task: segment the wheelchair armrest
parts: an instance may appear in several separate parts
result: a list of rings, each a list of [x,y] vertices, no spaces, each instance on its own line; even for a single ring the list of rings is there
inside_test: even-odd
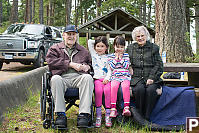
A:
[[[51,77],[52,76],[52,72],[48,71],[47,70],[46,74]]]

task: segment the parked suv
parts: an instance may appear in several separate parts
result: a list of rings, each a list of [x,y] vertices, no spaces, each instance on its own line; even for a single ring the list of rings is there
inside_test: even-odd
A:
[[[8,64],[11,62],[19,62],[23,64],[28,65],[32,63],[36,67],[44,66],[45,58],[45,56],[49,47],[54,44],[62,41],[62,37],[60,31],[56,28],[51,26],[47,26],[42,24],[13,24],[8,27],[6,31],[0,35],[0,71],[2,67],[4,62]]]

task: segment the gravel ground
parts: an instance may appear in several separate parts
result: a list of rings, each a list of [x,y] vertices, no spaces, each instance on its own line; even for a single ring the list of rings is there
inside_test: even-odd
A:
[[[23,73],[29,70],[30,70],[34,69],[32,65],[24,65],[20,63],[14,62],[12,62],[9,64],[4,63],[2,68],[0,72],[0,81],[2,81],[18,75]]]

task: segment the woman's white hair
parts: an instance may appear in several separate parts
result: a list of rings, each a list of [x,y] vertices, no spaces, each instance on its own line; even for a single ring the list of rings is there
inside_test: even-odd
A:
[[[146,27],[144,26],[138,26],[137,28],[136,26],[132,32],[132,38],[135,42],[136,40],[136,32],[144,32],[146,36],[148,42],[149,39],[150,41],[150,34]]]

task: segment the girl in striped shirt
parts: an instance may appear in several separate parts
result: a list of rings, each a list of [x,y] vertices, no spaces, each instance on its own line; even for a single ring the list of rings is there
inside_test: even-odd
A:
[[[111,108],[110,117],[116,117],[117,115],[116,105],[118,88],[119,88],[120,84],[121,84],[123,95],[124,103],[124,107],[122,115],[129,116],[131,116],[131,113],[129,109],[130,101],[130,92],[129,87],[130,89],[130,83],[132,71],[132,69],[130,69],[131,71],[131,73],[129,72],[130,61],[128,53],[124,53],[125,49],[125,39],[121,36],[116,36],[114,40],[113,46],[114,48],[115,53],[109,55],[108,63],[112,72],[111,79]]]

